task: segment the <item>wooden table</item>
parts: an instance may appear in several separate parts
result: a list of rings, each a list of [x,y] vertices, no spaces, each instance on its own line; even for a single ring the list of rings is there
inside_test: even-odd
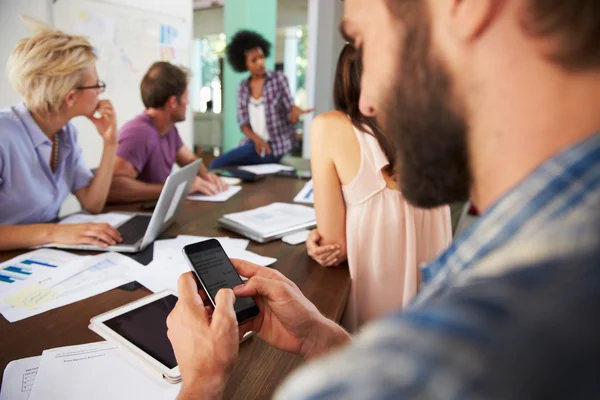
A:
[[[11,360],[40,355],[44,349],[89,343],[102,339],[87,328],[90,318],[150,294],[147,289],[141,288],[132,292],[118,289],[17,322],[9,323],[0,316],[0,370],[2,371]],[[339,322],[346,303],[350,287],[349,273],[346,267],[327,269],[321,267],[308,257],[304,245],[290,246],[279,241],[266,244],[251,243],[248,249],[254,253],[279,259],[273,267],[295,282],[309,300],[313,302],[323,314]],[[275,202],[290,202],[303,186],[306,181],[272,176],[260,182],[245,184],[243,190],[225,203],[215,203],[186,201],[175,222],[164,235],[186,234],[187,235],[240,237],[235,234],[218,228],[217,221],[223,214],[251,209]],[[271,348],[257,338],[252,338],[241,345],[239,359],[225,393],[225,399],[268,399],[278,385],[302,361],[299,357]],[[23,252],[0,252],[0,261],[5,261]],[[116,207],[111,205],[108,210],[125,209],[132,210],[139,206]]]

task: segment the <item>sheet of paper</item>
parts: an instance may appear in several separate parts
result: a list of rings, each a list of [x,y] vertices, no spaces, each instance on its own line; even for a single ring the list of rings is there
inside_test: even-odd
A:
[[[41,249],[26,253],[0,264],[0,302],[7,297],[23,289],[33,283],[37,283],[49,287],[52,282],[58,282],[67,278],[79,272],[77,269],[73,269],[69,263],[82,257],[67,252],[47,249]]]
[[[181,235],[174,239],[158,240],[154,242],[154,259],[162,259],[165,261],[184,261],[182,250],[184,246],[195,243],[207,240],[212,238],[199,236]],[[218,237],[217,239],[226,252],[237,250],[245,250],[250,242],[244,239],[235,239],[224,237]]]
[[[229,250],[245,250],[249,244],[249,240],[245,239],[232,238],[226,237],[215,237],[214,239],[218,240],[224,248],[226,252]],[[197,236],[185,235],[180,235],[176,238],[187,245],[203,240],[212,239],[210,238]]]
[[[290,235],[288,235],[283,237],[282,240],[284,242],[291,245],[297,245],[306,242],[306,240],[311,231],[307,230],[303,230]]]
[[[316,221],[316,217],[314,208],[305,206],[285,203],[273,203],[270,205],[247,211],[225,215],[225,218],[247,227],[258,233],[265,235],[302,224]]]
[[[289,166],[278,164],[261,164],[259,165],[241,166],[237,168],[243,170],[259,175],[273,174],[282,171],[291,171],[295,169]]]
[[[155,257],[153,261],[143,269],[139,270],[135,280],[151,291],[155,293],[165,290],[172,290],[177,292],[177,282],[180,275],[191,270],[183,255],[179,251],[180,256],[167,260]],[[243,249],[230,249],[227,253],[230,258],[236,258],[246,260],[262,266],[268,266],[276,262],[277,259],[259,255]]]
[[[229,186],[227,190],[215,195],[203,195],[197,194],[188,196],[187,199],[190,200],[212,202],[224,202],[232,197],[243,188],[240,186]]]
[[[37,283],[33,283],[25,288],[11,295],[4,299],[4,303],[15,307],[30,310],[36,309],[48,303],[60,295],[61,294]]]
[[[11,361],[6,367],[4,371],[0,395],[0,400],[28,400],[36,378],[41,359],[41,356],[37,356],[18,360]]]
[[[74,27],[75,33],[90,37],[96,41],[100,42],[113,44],[115,43],[116,25],[116,21],[112,18],[90,11],[82,10],[78,12]]]
[[[301,191],[296,196],[293,201],[299,203],[310,204],[314,204],[313,184],[313,180],[312,179],[306,183]]]
[[[175,399],[180,389],[180,385],[171,385],[161,380],[158,374],[154,377],[142,370],[143,366],[137,366],[124,359],[120,349],[107,342],[98,342],[89,344],[65,347],[43,351],[37,376],[29,400],[72,400],[137,399],[154,400]]]
[[[18,321],[63,306],[100,294],[135,280],[135,276],[145,267],[126,256],[116,253],[103,253],[95,256],[85,257],[75,261],[73,267],[83,271],[51,287],[52,290],[61,293],[57,298],[33,310],[27,310],[9,306],[0,309],[3,316],[10,322]]]
[[[275,263],[278,260],[275,258],[267,257],[248,251],[244,251],[242,252],[233,252],[229,257],[243,260],[251,262],[258,265],[265,266],[269,266]]]
[[[132,214],[127,214],[119,213],[113,212],[115,213],[108,213],[93,215],[92,214],[80,213],[73,214],[61,220],[58,224],[69,224],[92,223],[107,223],[114,227],[119,225],[132,218]]]

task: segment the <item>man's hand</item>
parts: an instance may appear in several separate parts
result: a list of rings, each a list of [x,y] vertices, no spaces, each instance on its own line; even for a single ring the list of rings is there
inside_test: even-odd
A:
[[[238,355],[239,345],[239,338],[237,321],[234,309],[235,297],[231,289],[222,289],[218,292],[215,300],[216,307],[211,317],[198,292],[198,288],[191,271],[179,277],[178,290],[179,300],[167,319],[168,335],[174,350],[183,382],[180,398],[211,399],[221,398],[225,386]]]
[[[200,193],[207,195],[217,195],[220,191],[217,185],[209,181],[196,176],[189,190],[189,194]]]
[[[317,108],[307,109],[302,109],[294,105],[290,113],[289,118],[290,123],[295,124],[297,123],[299,119],[302,115],[314,112]]]
[[[108,224],[104,223],[87,223],[83,224],[60,224],[54,225],[50,234],[50,242],[55,243],[73,245],[86,244],[98,246],[104,248],[115,245],[123,240],[120,234],[115,228]]]
[[[203,178],[212,184],[217,188],[218,193],[222,192],[228,189],[228,185],[218,176],[212,173],[207,173]]]
[[[255,148],[256,153],[262,157],[266,155],[270,155],[272,152],[270,145],[261,138],[257,138],[253,140],[253,141]]]
[[[93,115],[88,117],[93,123],[106,144],[117,144],[117,130],[116,115],[110,100],[100,100],[97,107],[96,112],[100,114],[98,118]]]
[[[309,234],[306,241],[307,254],[323,267],[337,266],[347,258],[342,253],[340,245],[327,245],[321,246],[320,242],[322,238],[317,229],[313,229]]]
[[[250,278],[245,284],[234,288],[235,296],[246,297],[253,297],[260,310],[260,315],[240,327],[240,336],[249,331],[254,331],[259,337],[270,345],[282,350],[308,358],[319,355],[332,348],[345,343],[349,340],[349,335],[340,327],[322,315],[312,303],[304,297],[296,285],[277,271],[269,268],[259,266],[245,261],[232,259],[233,264],[240,275]]]

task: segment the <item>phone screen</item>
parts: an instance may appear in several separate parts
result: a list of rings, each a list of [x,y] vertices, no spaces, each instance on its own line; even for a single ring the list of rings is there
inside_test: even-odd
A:
[[[243,283],[243,282],[220,244],[217,240],[210,240],[184,247],[184,251],[189,261],[214,305],[217,292],[222,288],[233,288]],[[247,298],[237,297],[234,308],[238,317],[238,322],[241,323],[257,315],[258,313],[258,307],[252,298]]]

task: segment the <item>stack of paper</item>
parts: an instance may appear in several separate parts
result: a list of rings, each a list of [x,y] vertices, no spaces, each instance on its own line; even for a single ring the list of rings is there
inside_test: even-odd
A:
[[[151,376],[130,363],[116,346],[105,342],[58,348],[44,351],[42,356],[13,361],[4,370],[0,400],[36,400],[103,399],[173,399],[178,395],[181,385],[172,385]]]
[[[154,243],[154,254],[153,261],[144,268],[139,270],[135,278],[138,282],[150,290],[155,293],[165,290],[170,290],[177,291],[177,282],[179,277],[182,273],[189,272],[190,268],[183,254],[183,247],[190,244],[210,239],[207,237],[181,235],[174,239],[159,240]],[[225,251],[228,257],[246,260],[262,266],[267,266],[272,264],[277,261],[275,258],[264,257],[246,250],[248,244],[248,240],[223,237],[217,239]]]
[[[225,215],[222,219],[232,222],[249,230],[253,233],[263,236],[268,236],[277,232],[292,230],[296,227],[317,222],[314,209],[310,207],[285,203],[273,203],[273,204],[247,211]]]
[[[136,271],[144,267],[130,258],[117,253],[104,253],[93,256],[80,257],[69,253],[53,250],[40,249],[17,257],[0,265],[0,279],[4,279],[0,284],[0,313],[10,322],[14,322],[69,304],[97,295],[127,283],[133,281]]]
[[[237,168],[246,171],[251,172],[257,175],[261,175],[274,174],[283,171],[293,171],[295,168],[289,166],[278,164],[259,164],[261,165],[240,166]]]
[[[308,204],[314,204],[313,184],[313,180],[311,178],[311,180],[307,182],[303,188],[294,199],[294,202]]]

